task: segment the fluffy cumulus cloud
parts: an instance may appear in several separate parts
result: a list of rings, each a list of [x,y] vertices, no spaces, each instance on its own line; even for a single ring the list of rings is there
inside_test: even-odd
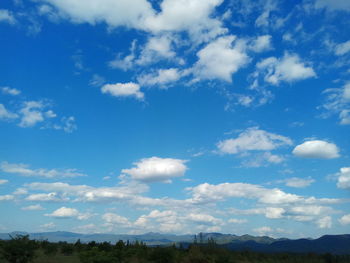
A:
[[[54,169],[46,169],[42,168],[36,169],[30,169],[28,165],[24,164],[9,163],[5,161],[0,163],[0,170],[6,173],[10,173],[15,174],[22,176],[31,177],[35,176],[49,178],[63,178],[72,177],[87,176],[84,174],[80,173],[75,169],[66,169],[62,170]]]
[[[93,0],[78,0],[74,1],[66,0],[42,0],[40,1],[51,5],[56,8],[49,13],[55,12],[63,18],[66,18],[70,20],[74,23],[88,23],[94,25],[97,23],[105,23],[112,27],[125,26],[138,28],[144,24],[143,22],[147,16],[152,16],[154,12],[149,2],[145,0],[134,0],[130,1],[124,0],[120,1],[108,0],[102,0],[97,3]]]
[[[60,208],[56,210],[49,214],[45,214],[45,216],[61,219],[64,219],[75,218],[79,220],[84,220],[88,219],[92,216],[94,216],[90,213],[80,213],[77,209],[73,208],[68,208],[63,206],[63,207]]]
[[[222,28],[220,21],[212,17],[215,8],[221,4],[223,0],[211,0],[201,1],[197,0],[183,1],[165,0],[160,3],[160,12],[155,11],[147,0],[118,1],[110,0],[105,0],[99,1],[99,4],[92,0],[87,1],[83,0],[72,1],[68,0],[41,0],[41,1],[55,8],[45,13],[50,16],[57,15],[64,19],[68,19],[74,23],[88,23],[94,25],[98,23],[105,23],[110,27],[114,27],[123,26],[150,31],[156,34],[169,31],[186,31],[190,33],[189,35],[197,41],[205,41],[227,31]]]
[[[140,65],[144,65],[157,62],[161,59],[167,59],[169,60],[175,57],[176,53],[172,50],[172,44],[173,38],[169,35],[159,35],[161,36],[156,36],[150,37],[141,52],[140,57],[134,62]]]
[[[5,94],[15,96],[20,94],[22,92],[19,90],[14,88],[6,87],[2,87],[1,90],[3,94]]]
[[[181,74],[178,69],[174,68],[171,68],[167,69],[159,69],[157,72],[148,74],[141,75],[138,79],[138,81],[141,85],[145,85],[152,86],[156,85],[160,88],[167,88],[167,84],[170,84],[180,79],[181,75]]]
[[[50,192],[52,193],[43,193],[31,194],[26,197],[25,200],[29,201],[40,202],[60,202],[69,201],[69,198],[68,198],[63,195],[58,194],[54,192]]]
[[[216,8],[224,1],[222,0],[207,0],[203,1],[197,0],[189,0],[191,1],[183,0],[178,1],[172,0],[164,0],[160,5],[161,12],[153,16],[148,16],[145,22],[145,27],[154,32],[171,31],[187,31],[196,42],[206,41],[218,35],[225,33],[227,31],[222,26],[220,21],[212,17],[212,14]]]
[[[265,188],[261,186],[252,184],[240,183],[225,183],[213,185],[205,183],[188,189],[192,194],[192,201],[196,203],[202,203],[215,202],[224,200],[228,198],[240,198],[257,199],[260,203],[269,204],[276,204],[295,203],[303,200],[302,196],[286,193],[277,188],[271,189]]]
[[[318,220],[317,221],[318,227],[322,229],[329,228],[333,227],[332,226],[332,218],[330,216],[326,216],[324,217],[323,217]]]
[[[206,225],[206,224],[213,225],[219,225],[223,224],[223,221],[220,219],[213,217],[212,215],[206,214],[190,213],[187,217],[188,220],[198,223]]]
[[[132,226],[132,224],[127,218],[114,213],[105,213],[102,217],[103,220],[109,225],[118,225],[124,228]]]
[[[341,168],[339,173],[336,174],[336,175],[338,178],[337,187],[344,189],[350,189],[350,167],[345,167]]]
[[[271,38],[272,38],[271,35],[262,35],[253,40],[249,48],[255,52],[261,52],[266,51],[272,49]]]
[[[339,222],[343,225],[349,225],[350,223],[350,214],[347,214],[343,216],[339,219]]]
[[[340,156],[338,147],[333,143],[327,142],[328,141],[316,140],[310,140],[296,146],[293,151],[293,154],[298,157],[305,158],[329,159],[332,159],[337,158]]]
[[[183,231],[193,232],[193,229],[208,231],[215,229],[220,230],[220,226],[224,225],[224,221],[220,219],[208,214],[200,213],[194,213],[180,212],[168,210],[153,210],[148,214],[142,215],[133,223],[134,227],[140,231],[159,231],[172,233],[176,232]]]
[[[265,81],[271,84],[275,85],[279,85],[281,81],[288,82],[293,82],[313,77],[316,77],[316,74],[311,66],[307,66],[300,58],[297,54],[293,54],[285,53],[283,57],[279,59],[275,57],[270,57],[263,60],[256,65],[257,71],[254,75],[263,75]]]
[[[135,180],[146,182],[154,182],[158,181],[165,182],[169,182],[172,178],[184,176],[186,169],[187,171],[187,166],[185,165],[186,161],[178,159],[168,158],[150,157],[152,158],[146,158],[142,159],[138,162],[134,163],[136,167],[129,169],[123,169],[122,173],[129,175]]]
[[[218,149],[220,153],[229,154],[235,154],[244,152],[249,151],[268,151],[273,150],[279,147],[287,145],[292,145],[292,140],[287,137],[262,130],[256,127],[252,127],[239,134],[237,138],[220,141],[217,145]],[[270,161],[280,162],[275,158],[273,156],[268,156],[272,158]]]
[[[242,41],[238,40],[236,36],[225,36],[217,39],[206,46],[197,53],[198,59],[192,70],[194,75],[198,80],[207,79],[220,79],[228,82],[232,82],[232,74],[238,71],[238,70],[249,62],[249,58],[245,52],[245,46],[246,44]]]
[[[139,100],[143,100],[144,98],[144,93],[140,91],[140,87],[137,83],[129,82],[130,83],[125,83],[107,84],[103,85],[101,89],[101,92],[105,94],[109,94],[116,97],[134,97]]]
[[[289,219],[302,222],[313,222],[318,226],[327,225],[327,221],[323,223],[318,220],[335,213],[333,209],[322,204],[333,204],[341,201],[337,199],[317,199],[313,197],[306,197],[284,192],[277,188],[266,188],[259,185],[240,183],[226,183],[215,185],[205,183],[187,189],[192,196],[187,199],[179,200],[167,198],[162,199],[145,197],[140,194],[149,190],[147,185],[140,185],[132,181],[127,184],[123,183],[116,187],[95,187],[84,185],[72,185],[60,182],[52,183],[33,183],[25,185],[27,191],[43,191],[49,193],[32,193],[24,199],[28,201],[67,202],[120,202],[145,208],[155,207],[163,207],[164,211],[156,209],[147,214],[141,215],[134,221],[120,214],[108,212],[101,217],[104,223],[101,227],[107,231],[122,230],[140,233],[155,231],[177,233],[186,231],[191,232],[195,229],[199,231],[210,231],[215,228],[219,230],[227,224],[222,218],[216,216],[217,212],[213,210],[208,211],[207,206],[211,207],[219,202],[225,202],[232,198],[242,198],[257,201],[257,208],[238,211],[234,211],[235,215],[240,215],[260,214],[269,219]],[[57,218],[68,218],[87,219],[95,214],[83,213],[74,208],[62,207],[45,216]],[[234,224],[240,224],[246,222],[243,218],[227,222]]]
[[[163,200],[151,200],[138,196],[149,189],[146,185],[133,182],[120,185],[116,187],[95,187],[84,185],[72,185],[60,182],[56,182],[54,183],[32,183],[26,186],[31,190],[48,192],[50,193],[44,193],[32,194],[27,197],[26,200],[35,201],[53,201],[51,202],[67,201],[73,198],[74,201],[89,202],[102,202],[125,201],[129,201],[130,203],[143,205],[147,204],[156,205]]]
[[[31,127],[35,125],[40,122],[43,122],[45,118],[45,114],[42,110],[45,106],[43,102],[37,101],[28,101],[24,103],[23,107],[20,111],[21,116],[21,120],[19,124],[20,127]],[[52,114],[49,115],[52,116]]]

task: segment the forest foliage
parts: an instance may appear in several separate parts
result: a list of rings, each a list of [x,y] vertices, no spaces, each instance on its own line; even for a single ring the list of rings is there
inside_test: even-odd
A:
[[[132,243],[120,240],[114,244],[107,242],[98,243],[93,241],[88,243],[83,243],[78,240],[73,244],[65,242],[52,243],[45,240],[40,241],[34,240],[30,240],[28,235],[19,235],[7,240],[0,240],[0,263],[54,263],[58,262],[73,263],[181,263],[269,263],[278,262],[295,263],[299,262],[312,263],[350,263],[350,255],[315,254],[313,253],[304,254],[286,253],[261,253],[249,251],[231,251],[216,244],[213,239],[205,240],[199,240],[195,238],[193,243],[184,247],[180,244],[164,247],[159,246],[155,247],[148,247],[145,243],[137,241]]]

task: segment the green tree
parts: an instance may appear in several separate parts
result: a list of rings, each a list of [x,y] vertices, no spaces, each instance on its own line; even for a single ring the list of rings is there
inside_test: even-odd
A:
[[[51,243],[46,240],[45,240],[40,243],[42,244],[40,244],[43,251],[46,256],[51,256],[56,254],[58,250],[58,248],[57,244]]]
[[[1,253],[2,257],[10,263],[25,263],[32,262],[35,257],[35,251],[38,247],[37,243],[33,240],[30,240],[28,235],[18,235],[14,237],[10,236],[11,240],[4,242],[2,245],[0,255]]]

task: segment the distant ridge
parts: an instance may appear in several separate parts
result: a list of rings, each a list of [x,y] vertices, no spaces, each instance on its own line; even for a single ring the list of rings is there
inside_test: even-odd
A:
[[[282,240],[278,240],[269,244],[265,243],[259,243],[253,240],[242,242],[235,243],[233,242],[222,245],[231,250],[247,250],[263,252],[269,252],[273,253],[278,252],[301,253],[315,253],[322,254],[326,253],[337,254],[350,254],[350,235],[348,234],[346,235],[326,235],[321,237],[317,239],[302,239],[292,240],[288,239]]]
[[[239,236],[231,234],[213,233],[201,233],[202,243],[207,243],[208,239],[213,239],[219,245],[227,248],[231,250],[247,250],[263,252],[272,252],[315,253],[350,254],[350,234],[338,235],[326,235],[316,239],[298,239],[294,240],[285,238],[276,239],[266,236],[257,236],[245,235]],[[80,239],[80,241],[86,243],[91,241],[102,242],[108,242],[115,243],[120,240],[133,242],[137,241],[141,241],[151,246],[156,245],[170,245],[174,243],[182,243],[185,247],[192,243],[194,239],[194,235],[181,235],[163,234],[151,232],[139,235],[115,234],[84,234],[62,231],[54,232],[31,233],[23,232],[0,233],[0,239],[5,240],[18,234],[23,235],[28,234],[31,239],[40,240],[46,240],[53,242],[65,241],[71,243],[73,243]],[[199,235],[197,235],[197,242],[200,243]]]

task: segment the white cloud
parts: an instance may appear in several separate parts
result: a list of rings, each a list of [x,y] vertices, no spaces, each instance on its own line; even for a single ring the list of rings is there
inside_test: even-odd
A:
[[[266,226],[262,226],[264,227],[261,227],[253,229],[253,231],[257,233],[261,236],[269,236],[274,237],[276,233],[277,234],[279,235],[283,234],[283,235],[287,234],[291,234],[291,232],[287,230],[280,228],[273,228]]]
[[[63,207],[60,208],[56,210],[50,214],[45,214],[45,216],[52,217],[56,218],[61,219],[75,218],[79,220],[84,220],[88,219],[92,216],[94,216],[90,213],[80,213],[77,209],[73,208],[68,208],[63,206]]]
[[[203,203],[220,201],[224,200],[228,198],[240,198],[257,199],[259,203],[270,204],[283,204],[294,203],[303,201],[302,197],[297,195],[286,193],[277,188],[271,189],[265,188],[261,186],[252,184],[240,183],[225,183],[214,185],[204,183],[188,189],[192,194],[192,201],[196,203]]]
[[[243,166],[248,167],[260,167],[267,166],[271,164],[277,164],[281,163],[285,161],[285,158],[282,156],[274,154],[272,154],[269,152],[263,152],[265,153],[257,154],[255,155],[250,158],[243,161],[242,164]]]
[[[59,122],[58,122],[52,125],[53,126],[48,128],[52,128],[56,130],[62,130],[67,133],[71,133],[76,130],[77,130],[77,126],[75,122],[75,117],[72,116],[68,117],[62,117],[59,124]]]
[[[117,187],[93,187],[85,185],[71,185],[66,183],[58,182],[53,183],[32,183],[28,185],[28,188],[34,190],[39,190],[52,193],[46,194],[35,194],[30,196],[31,200],[48,199],[44,201],[58,201],[69,200],[68,196],[69,197],[75,197],[74,201],[87,202],[104,202],[123,201],[127,201],[134,204],[146,205],[145,203],[147,200],[147,205],[156,205],[159,203],[156,199],[146,200],[143,197],[137,196],[141,193],[148,191],[147,185],[134,182],[124,183]],[[28,196],[26,200],[30,200]]]
[[[8,180],[4,179],[0,179],[0,185],[8,183]]]
[[[339,0],[315,0],[314,6],[316,7],[314,8],[326,8],[333,11],[336,10],[346,11],[350,11],[350,3],[349,1]]]
[[[142,215],[134,222],[134,226],[144,231],[146,230],[151,231],[172,232],[177,232],[183,230],[185,226],[184,218],[178,215],[176,212],[168,210],[162,211],[157,210],[153,210],[147,215]]]
[[[51,106],[49,102],[42,100],[44,101],[23,101],[21,107],[15,112],[11,112],[5,108],[4,104],[0,104],[0,120],[11,120],[18,119],[17,126],[24,128],[32,127],[42,122],[40,129],[50,129],[63,130],[68,133],[73,132],[77,127],[75,123],[75,119],[73,116],[61,118],[61,123],[54,120],[58,115],[50,108]],[[20,90],[12,89],[5,87],[1,89],[3,93],[12,95],[16,95],[20,94]]]
[[[14,199],[14,196],[12,195],[0,195],[0,201],[9,201]]]
[[[71,116],[69,117],[65,117],[61,118],[61,124],[57,124],[53,125],[53,129],[58,130],[62,130],[67,133],[71,133],[76,130],[77,130],[77,126],[75,122],[75,117]]]
[[[31,127],[35,125],[40,122],[44,122],[45,116],[42,110],[45,106],[42,102],[38,101],[26,101],[28,102],[24,102],[24,104],[23,108],[19,111],[21,115],[21,120],[19,124],[20,127]]]
[[[16,23],[16,20],[12,13],[9,10],[5,9],[0,9],[0,22],[3,22],[13,25]]]
[[[346,225],[350,224],[350,214],[349,214],[342,216],[339,220],[339,221],[342,225]]]
[[[259,234],[260,235],[264,235],[264,236],[269,234],[270,233],[274,232],[274,230],[270,227],[264,226],[262,227],[261,227],[253,229],[253,231]]]
[[[128,83],[127,83],[105,84],[101,89],[102,93],[106,94],[106,93],[116,97],[134,97],[139,100],[143,100],[144,98],[144,93],[140,91],[140,86],[136,83],[130,82]]]
[[[17,174],[17,175],[30,177],[35,176],[50,178],[68,178],[72,177],[87,176],[84,174],[80,173],[75,169],[66,169],[62,170],[52,169],[50,170],[42,168],[36,169],[32,169],[28,168],[29,166],[25,164],[18,164],[12,163],[12,164],[5,161],[0,163],[0,168],[3,172]]]
[[[250,61],[249,57],[245,54],[245,44],[243,41],[237,40],[235,36],[227,36],[221,37],[210,43],[198,52],[197,55],[199,59],[194,66],[192,70],[194,74],[198,80],[205,79],[220,79],[228,82],[232,82],[232,74],[238,71],[242,67],[246,65]]]
[[[337,158],[340,156],[338,147],[335,144],[320,140],[310,140],[312,141],[307,141],[301,144],[296,146],[293,151],[293,154],[298,157],[307,158],[329,159],[332,159]]]
[[[229,139],[222,141],[220,141],[217,145],[220,153],[229,154],[235,154],[248,151],[268,151],[273,150],[281,146],[288,145],[292,145],[292,140],[287,137],[280,135],[261,130],[256,127],[252,127],[239,134],[237,138],[233,139]],[[281,160],[276,159],[272,154],[270,162],[277,162]]]
[[[37,211],[44,210],[44,208],[39,204],[35,205],[31,205],[24,207],[21,208],[21,210],[28,211]]]
[[[261,15],[257,18],[255,22],[255,26],[260,27],[268,27],[270,24],[272,20],[270,17],[271,12],[277,9],[276,1],[269,0],[267,1],[261,2],[264,3],[263,9]]]
[[[28,190],[26,188],[20,187],[22,188],[18,188],[12,193],[15,195],[24,195],[28,194]]]
[[[130,49],[130,54],[126,56],[123,58],[121,58],[121,54],[118,54],[116,58],[108,63],[108,65],[112,68],[117,68],[121,69],[125,71],[133,67],[135,58],[135,53],[137,40],[133,40]],[[104,78],[103,80],[102,85],[104,81],[105,82]],[[100,80],[97,82],[101,82]]]
[[[303,188],[308,186],[312,184],[315,180],[309,177],[310,178],[304,178],[293,177],[283,180],[286,186],[297,188]]]
[[[44,202],[58,202],[69,201],[69,198],[62,196],[54,192],[50,193],[46,193],[32,194],[26,197],[25,200],[29,201]]]
[[[175,58],[176,54],[172,49],[172,39],[173,38],[168,35],[161,35],[157,36],[149,37],[148,41],[145,46],[142,50],[140,56],[135,62],[136,63],[140,65],[145,65],[150,63],[154,63],[161,59],[170,59]]]
[[[208,225],[219,225],[223,224],[223,221],[221,219],[217,218],[214,217],[208,214],[202,214],[194,213],[190,213],[186,218],[191,221],[202,224]]]
[[[52,222],[47,223],[42,225],[40,225],[40,228],[45,230],[52,229],[53,229],[57,226]]]
[[[228,223],[237,224],[242,224],[248,222],[246,219],[240,219],[232,218],[228,220]]]
[[[263,35],[256,38],[256,39],[252,41],[251,45],[248,47],[255,52],[261,52],[266,51],[272,49],[271,40],[271,35]]]
[[[116,225],[123,227],[128,227],[132,226],[132,224],[127,218],[114,213],[105,213],[102,217],[102,218],[107,224]]]
[[[97,3],[93,0],[78,0],[74,1],[68,0],[41,0],[44,2],[51,4],[58,9],[58,13],[61,17],[70,19],[74,23],[88,23],[92,25],[105,22],[110,26],[113,27],[123,26],[139,28],[144,24],[143,22],[145,17],[153,15],[153,10],[149,2],[145,0],[122,0],[118,1],[110,0],[101,0]]]
[[[160,4],[161,12],[154,16],[148,16],[145,22],[145,27],[154,32],[169,31],[187,31],[192,39],[198,42],[206,41],[226,32],[226,29],[222,28],[221,22],[217,19],[212,18],[212,14],[216,7],[220,6],[223,0],[165,0]]]
[[[168,31],[169,32],[187,31],[190,37],[198,42],[202,41],[206,41],[226,32],[219,20],[212,18],[212,14],[217,6],[221,4],[223,0],[208,0],[204,1],[194,0],[175,0],[165,0],[160,3],[160,12],[156,13],[151,4],[145,0],[122,0],[118,1],[110,0],[100,0],[98,4],[93,0],[77,0],[72,2],[71,0],[40,0],[43,2],[49,3],[56,7],[58,15],[63,18],[67,18],[74,23],[88,23],[92,25],[99,23],[105,23],[110,27],[114,27],[123,26],[150,31],[156,34]],[[51,15],[54,13],[50,10]]]
[[[22,92],[19,90],[14,88],[6,87],[2,87],[1,89],[3,94],[6,94],[15,96],[20,94]]]
[[[174,68],[171,68],[167,69],[160,69],[154,74],[146,74],[142,75],[138,78],[138,82],[142,85],[150,85],[148,86],[158,85],[160,89],[161,88],[167,88],[166,84],[170,83],[175,82],[180,79],[181,75],[178,69]]]
[[[287,211],[283,208],[277,207],[267,207],[265,210],[265,215],[267,218],[274,219],[282,218],[284,213]]]
[[[278,85],[282,81],[288,82],[292,82],[309,78],[316,77],[316,74],[311,66],[307,66],[301,60],[297,54],[293,54],[285,53],[282,59],[279,59],[275,57],[270,57],[263,60],[256,65],[257,69],[257,74],[265,74],[264,80],[269,83],[274,85]]]
[[[129,169],[123,169],[121,173],[129,174],[133,179],[146,182],[157,182],[155,181],[167,182],[171,179],[175,177],[182,177],[187,169],[186,164],[185,166],[186,161],[178,159],[168,158],[150,157],[152,158],[146,158],[142,159],[138,162],[134,163],[136,167]]]
[[[18,118],[18,115],[7,110],[3,104],[0,104],[0,120],[7,120],[14,119]]]
[[[342,125],[350,125],[350,109],[348,110],[343,110],[339,113],[340,123]]]
[[[324,114],[324,118],[329,116],[326,116],[332,113],[339,114],[340,124],[343,125],[350,125],[350,82],[346,82],[343,86],[342,88],[338,88],[326,89],[323,93],[327,94],[326,101],[322,106],[326,111],[327,109],[327,114]]]
[[[97,225],[90,223],[92,224],[80,225],[74,228],[74,232],[81,233],[89,234],[90,233],[99,233],[100,231],[99,225],[98,227]]]
[[[332,226],[332,218],[330,216],[327,216],[323,217],[318,220],[317,219],[317,224],[319,228],[323,229],[327,228],[331,228]]]
[[[336,175],[338,178],[337,187],[339,188],[346,189],[350,189],[350,167],[344,167],[342,168],[341,168],[339,173],[336,174]]]
[[[335,50],[334,50],[336,55],[340,56],[345,54],[349,52],[350,50],[350,40],[348,41],[347,41],[343,43],[338,44],[335,46]]]
[[[335,211],[331,208],[326,206],[302,204],[303,205],[298,205],[289,207],[287,213],[292,217],[298,221],[310,221],[315,219],[319,219],[322,216],[328,215]]]

